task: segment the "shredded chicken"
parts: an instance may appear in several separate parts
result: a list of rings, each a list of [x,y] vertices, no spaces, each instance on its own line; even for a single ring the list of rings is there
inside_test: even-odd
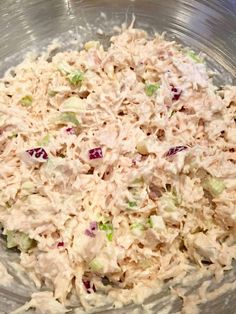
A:
[[[0,82],[0,221],[7,237],[8,247],[18,247],[21,251],[21,263],[38,288],[45,286],[54,293],[36,293],[28,308],[38,302],[42,305],[49,300],[55,305],[58,313],[63,311],[71,294],[75,294],[85,308],[94,303],[101,291],[111,297],[114,303],[124,295],[125,303],[147,296],[143,289],[154,287],[156,282],[172,278],[182,273],[190,265],[197,268],[215,265],[229,266],[236,255],[235,235],[236,219],[236,155],[235,151],[236,135],[236,86],[227,86],[219,92],[209,77],[204,61],[190,56],[181,46],[158,35],[150,40],[144,31],[130,28],[111,38],[111,45],[106,51],[99,42],[88,42],[83,51],[67,51],[58,53],[48,62],[45,57],[27,58],[12,70],[7,72]]]

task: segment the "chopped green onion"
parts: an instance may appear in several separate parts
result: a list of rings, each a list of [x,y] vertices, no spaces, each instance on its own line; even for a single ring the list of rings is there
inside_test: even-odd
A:
[[[145,87],[145,91],[146,95],[150,97],[153,96],[154,93],[160,88],[160,84],[158,83],[154,84],[146,84]]]
[[[72,71],[70,74],[69,73],[67,77],[71,84],[76,85],[80,84],[84,79],[84,74],[78,70],[76,70]]]
[[[21,105],[25,107],[28,107],[32,105],[33,98],[31,97],[33,96],[27,95],[23,97],[20,101]]]
[[[77,126],[81,125],[80,124],[77,118],[76,117],[75,113],[69,112],[65,112],[61,114],[59,118],[59,122],[64,124],[65,122],[65,124],[69,122],[70,122],[76,125]]]
[[[99,225],[99,229],[106,232],[106,236],[109,241],[112,241],[113,237],[113,227],[111,223],[100,223]]]
[[[90,267],[92,271],[97,272],[102,271],[103,267],[102,263],[96,258],[95,258],[89,263],[89,267]]]
[[[34,247],[36,245],[36,241],[32,239],[30,239],[28,235],[22,232],[6,230],[7,242],[7,248],[11,248],[18,247],[21,251],[26,252],[30,249]]]
[[[225,188],[224,182],[217,178],[208,176],[203,184],[203,188],[210,193],[213,197],[217,197],[218,196],[222,193]]]

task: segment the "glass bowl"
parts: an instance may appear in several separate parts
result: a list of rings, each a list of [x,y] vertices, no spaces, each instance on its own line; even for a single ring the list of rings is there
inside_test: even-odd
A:
[[[9,0],[0,2],[0,28],[1,32],[0,41],[0,77],[10,67],[15,65],[22,60],[26,52],[30,51],[41,52],[57,37],[62,43],[62,50],[68,48],[79,49],[83,42],[93,39],[99,39],[104,45],[108,45],[109,37],[114,33],[113,26],[119,26],[123,23],[129,24],[135,15],[135,26],[144,29],[151,35],[157,32],[167,32],[167,38],[175,40],[206,54],[208,66],[216,73],[214,79],[217,85],[235,84],[236,64],[236,0],[230,0],[131,0],[37,0]],[[7,267],[10,274],[15,278],[13,287],[5,287],[1,285],[1,272],[0,276],[0,313],[9,313],[29,300],[31,292],[37,289],[32,285],[24,284],[24,278],[17,275],[15,266],[19,256],[17,252],[5,250],[4,239],[0,239],[0,261]],[[235,313],[236,301],[236,294],[234,290],[200,306],[200,313],[228,314]],[[178,313],[182,307],[179,299],[170,304],[168,286],[160,293],[156,293],[145,301],[145,306],[150,309],[148,313],[159,313],[162,309],[167,313]],[[94,309],[94,313],[145,313],[144,307],[135,305],[130,305],[120,309]],[[224,282],[230,282],[234,280],[236,272],[236,268],[226,273]],[[222,285],[223,283],[216,284],[212,280],[212,285]],[[198,282],[191,289],[196,289]],[[194,313],[190,310],[189,314]]]

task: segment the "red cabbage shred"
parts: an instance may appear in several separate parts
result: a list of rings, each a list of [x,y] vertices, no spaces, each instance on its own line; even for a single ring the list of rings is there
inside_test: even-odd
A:
[[[39,148],[35,148],[27,150],[26,151],[30,156],[36,159],[41,159],[46,160],[48,159],[48,155],[46,151],[45,152],[44,148],[40,147]]]
[[[92,222],[90,224],[90,230],[94,231],[98,229],[98,226],[96,221]]]
[[[95,238],[96,235],[90,230],[88,229],[85,230],[85,235],[86,235],[92,238]]]
[[[166,157],[169,157],[174,155],[178,153],[187,149],[189,147],[185,146],[178,146],[170,148],[166,154]]]
[[[76,134],[75,129],[76,128],[70,127],[66,128],[67,135],[68,134],[72,135]]]
[[[88,280],[82,280],[84,286],[88,294],[91,294],[92,292],[96,292],[96,289],[94,284],[91,285],[91,282]]]
[[[90,150],[89,150],[88,154],[89,152],[89,159],[91,160],[96,159],[103,158],[102,148],[100,147],[96,147],[98,148],[94,148]]]
[[[182,93],[182,90],[178,88],[177,88],[172,85],[171,88],[172,86],[171,90],[172,94],[172,101],[178,101]]]
[[[85,230],[85,235],[86,235],[92,238],[95,238],[96,234],[95,235],[94,231],[98,230],[98,226],[96,221],[92,221],[94,222],[91,222],[89,228]]]

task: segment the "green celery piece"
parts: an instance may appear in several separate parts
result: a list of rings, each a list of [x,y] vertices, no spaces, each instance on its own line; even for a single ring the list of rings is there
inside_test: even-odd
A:
[[[131,229],[135,229],[144,230],[144,225],[140,223],[134,223],[132,224],[131,225]]]
[[[23,97],[20,101],[21,105],[25,107],[30,107],[32,104],[33,99],[31,95],[27,95]]]
[[[9,134],[8,139],[12,139],[18,137],[18,133],[14,132],[13,131],[12,135],[10,135]]]
[[[80,124],[77,118],[76,117],[75,113],[69,112],[65,112],[60,115],[60,120],[63,124],[64,123],[70,122],[76,125],[77,126],[81,125]]]
[[[51,90],[50,91],[49,89],[48,94],[50,97],[54,97],[58,92]]]
[[[81,84],[84,79],[84,74],[78,70],[75,70],[73,71],[67,75],[68,80],[69,80],[72,85],[76,85]]]
[[[154,93],[160,88],[160,84],[158,83],[154,84],[145,84],[145,91],[146,95],[150,97],[153,96]]]
[[[37,145],[38,144],[40,146],[47,146],[48,145],[50,140],[50,136],[49,133],[43,137],[42,140],[38,141]]]
[[[129,201],[128,204],[128,205],[130,208],[137,207],[137,202],[133,201]]]
[[[99,229],[106,232],[106,236],[109,241],[112,241],[113,237],[113,227],[111,223],[100,223],[99,225]]]
[[[113,238],[113,233],[107,233],[106,235],[107,239],[111,242]]]
[[[7,248],[11,248],[18,247],[20,251],[26,252],[30,249],[34,247],[36,245],[36,241],[30,238],[29,237],[28,235],[22,232],[16,231],[12,231],[8,230],[6,231],[7,241]]]
[[[186,52],[187,57],[188,56],[193,60],[198,63],[203,63],[203,61],[194,51],[190,50]]]
[[[220,179],[213,177],[209,176],[205,181],[203,184],[203,188],[210,193],[213,197],[217,197],[218,196],[222,193],[225,188],[225,186],[224,182]]]
[[[94,258],[89,264],[90,267],[92,271],[97,272],[101,271],[103,268],[103,266],[101,262],[96,258]]]

